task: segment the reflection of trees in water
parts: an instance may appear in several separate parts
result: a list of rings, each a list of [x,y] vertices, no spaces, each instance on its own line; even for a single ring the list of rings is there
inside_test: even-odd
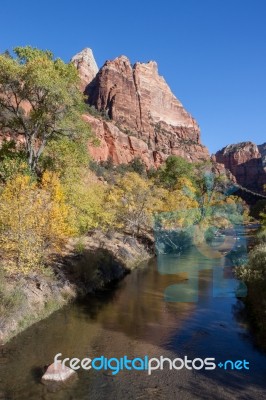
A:
[[[266,290],[265,285],[256,283],[248,286],[248,295],[244,300],[244,304],[242,304],[243,309],[236,313],[237,317],[243,322],[247,324],[249,328],[251,334],[250,339],[254,342],[258,349],[266,352],[266,316],[265,312],[266,304]]]
[[[159,255],[156,260],[151,261],[148,267],[142,270],[136,270],[123,281],[119,283],[116,290],[100,296],[96,301],[90,300],[86,309],[91,318],[96,320],[106,329],[123,332],[127,336],[157,343],[164,335],[170,335],[173,329],[178,330],[186,319],[191,316],[196,307],[196,303],[180,302],[164,302],[165,289],[176,284],[176,293],[180,292],[182,285],[185,292],[189,285],[189,280],[192,276],[196,282],[194,290],[198,292],[200,301],[207,302],[208,296],[212,296],[212,271],[214,266],[223,268],[224,280],[232,278],[231,269],[225,267],[232,262],[224,257],[213,259],[205,257],[196,247],[192,248],[180,255]]]
[[[157,267],[154,260],[150,265],[149,268],[143,271],[136,271],[131,276],[127,277],[126,290],[117,290],[115,304],[110,304],[106,305],[98,317],[98,321],[102,324],[105,329],[119,330],[131,337],[146,340],[156,344],[166,335],[170,335],[173,330],[177,330],[196,308],[196,303],[174,302],[169,303],[164,301],[164,294],[165,290],[168,286],[180,283],[187,283],[188,276],[188,272],[198,273],[197,259],[194,253],[183,260],[174,256],[164,261],[168,264],[168,274],[158,274]],[[210,285],[210,274],[206,274],[205,279],[201,272],[201,277],[199,287],[199,291],[207,291]]]
[[[241,277],[244,281],[247,276],[247,295],[242,302],[237,303],[238,307],[234,309],[234,316],[242,323],[248,325],[251,334],[250,338],[260,350],[266,351],[266,312],[265,314],[266,306],[266,280],[253,279],[252,273],[254,274],[262,271],[262,277],[264,272],[265,260],[261,255],[259,249],[255,247],[253,251],[249,256],[249,263],[247,264],[248,260],[246,256],[245,262],[241,262],[243,258],[240,253],[240,263],[236,263],[236,265],[246,265],[246,271],[250,271],[250,273]],[[255,225],[246,229],[247,245],[249,249],[253,249],[257,242],[254,229],[259,227]],[[256,256],[260,256],[257,259]],[[241,253],[241,248],[239,250]]]

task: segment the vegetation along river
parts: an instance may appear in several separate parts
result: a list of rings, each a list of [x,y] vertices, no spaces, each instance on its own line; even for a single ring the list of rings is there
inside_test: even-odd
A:
[[[255,346],[250,329],[243,315],[243,302],[233,294],[238,283],[234,278],[227,259],[207,259],[196,248],[192,248],[181,255],[162,255],[129,274],[124,280],[102,292],[66,307],[20,334],[1,350],[0,367],[0,398],[16,400],[47,399],[63,400],[74,399],[214,399],[266,399],[266,355]],[[66,357],[91,358],[103,355],[107,357],[142,357],[146,355],[153,357],[161,356],[172,358],[187,356],[192,359],[196,357],[215,357],[217,363],[228,359],[237,360],[246,359],[249,363],[250,370],[226,370],[217,368],[211,371],[181,369],[180,371],[166,369],[153,372],[149,377],[146,371],[122,371],[113,376],[111,371],[78,371],[78,380],[58,391],[52,392],[39,382],[42,372],[41,367],[50,364],[57,353],[61,353]],[[215,283],[215,278],[222,271],[223,279]],[[194,297],[194,301],[187,301]]]

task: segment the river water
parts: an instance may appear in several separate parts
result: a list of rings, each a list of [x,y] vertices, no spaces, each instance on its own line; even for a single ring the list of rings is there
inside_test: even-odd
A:
[[[266,356],[255,346],[247,324],[243,316],[243,303],[235,296],[234,291],[238,284],[233,278],[228,263],[224,258],[212,260],[201,254],[197,249],[193,248],[182,255],[162,255],[129,274],[124,280],[100,293],[64,308],[45,320],[29,328],[10,342],[4,349],[4,355],[0,360],[0,399],[20,400],[43,399],[67,400],[104,399],[238,399],[266,399]],[[53,392],[40,383],[41,367],[51,364],[56,353],[62,353],[64,357],[92,358],[103,355],[107,357],[141,357],[145,356],[174,358],[187,356],[191,359],[198,357],[214,357],[217,364],[226,360],[248,360],[250,370],[226,370],[217,368],[211,371],[170,370],[166,369],[155,371],[149,376],[146,371],[122,371],[113,376],[111,371],[78,371],[78,380],[58,391]]]

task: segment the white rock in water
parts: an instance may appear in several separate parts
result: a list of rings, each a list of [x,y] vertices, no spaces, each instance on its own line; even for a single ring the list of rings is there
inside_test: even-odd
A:
[[[50,365],[47,369],[45,373],[42,377],[42,383],[46,384],[57,383],[63,383],[67,381],[71,378],[72,378],[76,377],[77,373],[72,369],[64,365],[62,365],[61,361],[57,361],[56,365],[55,363],[54,363]]]

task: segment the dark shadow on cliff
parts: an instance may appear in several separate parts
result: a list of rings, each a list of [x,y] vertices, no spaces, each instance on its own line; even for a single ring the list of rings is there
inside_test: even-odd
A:
[[[238,184],[249,190],[259,194],[263,195],[263,185],[266,184],[266,172],[263,167],[262,158],[252,158],[246,162],[238,165],[234,167],[234,170],[230,169],[235,176]],[[261,196],[255,195],[244,190],[240,188],[234,194],[244,199],[248,204],[252,205],[262,198]]]

